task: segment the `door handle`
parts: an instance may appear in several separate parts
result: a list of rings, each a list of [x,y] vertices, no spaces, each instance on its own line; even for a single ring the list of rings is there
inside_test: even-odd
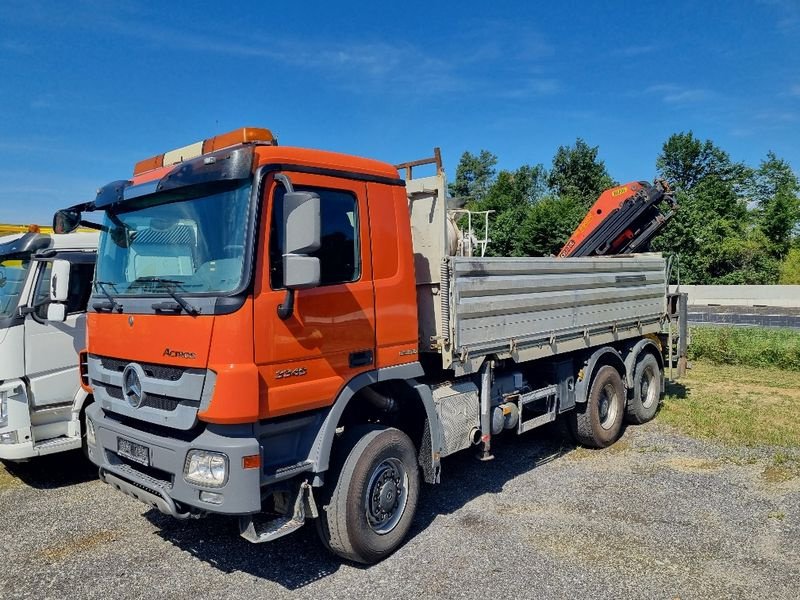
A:
[[[373,363],[373,350],[362,350],[364,351],[351,352],[349,356],[349,364],[350,368],[352,368],[369,365]]]

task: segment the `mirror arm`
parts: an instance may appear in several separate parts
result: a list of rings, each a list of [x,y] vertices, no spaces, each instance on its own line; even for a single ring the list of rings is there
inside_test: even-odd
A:
[[[53,302],[49,299],[45,299],[32,305],[19,308],[19,315],[23,318],[30,315],[33,320],[40,324],[45,324],[47,323],[46,319],[40,318],[37,313],[37,310]]]
[[[89,221],[81,220],[79,223],[79,227],[83,227],[104,232],[108,232],[108,228],[100,224]]]
[[[282,173],[276,173],[274,176],[274,180],[280,182],[284,187],[288,193],[293,193],[294,189],[291,181],[288,176]]]
[[[277,306],[277,312],[278,316],[281,320],[285,320],[292,316],[294,309],[295,291],[291,289],[286,289],[286,295],[283,302]]]

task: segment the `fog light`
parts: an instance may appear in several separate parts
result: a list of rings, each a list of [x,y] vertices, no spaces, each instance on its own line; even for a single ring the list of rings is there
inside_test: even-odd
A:
[[[95,446],[96,444],[95,430],[93,422],[88,416],[85,420],[86,432],[86,440],[88,446]]]
[[[215,492],[201,491],[200,494],[200,500],[209,503],[218,505],[223,503],[223,494]]]
[[[187,482],[207,487],[221,487],[226,483],[228,472],[228,457],[224,454],[215,452],[200,450],[191,450],[187,455],[184,470],[184,478]]]
[[[15,444],[18,442],[18,438],[17,431],[13,431],[0,434],[0,444]]]
[[[0,392],[0,427],[5,427],[8,423],[8,398],[6,392]]]

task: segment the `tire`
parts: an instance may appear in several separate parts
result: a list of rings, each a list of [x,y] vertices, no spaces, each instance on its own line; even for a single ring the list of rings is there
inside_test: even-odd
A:
[[[636,424],[643,424],[653,419],[658,411],[661,388],[661,369],[657,359],[652,353],[646,352],[638,358],[634,371],[632,393],[628,401],[626,411],[626,422]]]
[[[331,480],[322,493],[323,502],[318,520],[318,531],[325,546],[335,554],[352,561],[367,564],[373,564],[387,557],[400,546],[408,532],[417,507],[420,480],[415,447],[407,435],[398,429],[379,427],[362,427],[341,439],[329,474]]]
[[[602,448],[609,446],[617,440],[620,434],[625,412],[625,390],[620,374],[613,366],[605,365],[597,370],[593,378],[586,403],[578,407],[572,414],[571,426],[574,437],[581,444],[589,447]]]
[[[83,406],[80,414],[81,436],[81,451],[86,461],[92,466],[93,463],[89,455],[87,439],[86,420],[86,410],[93,400],[87,399]]]

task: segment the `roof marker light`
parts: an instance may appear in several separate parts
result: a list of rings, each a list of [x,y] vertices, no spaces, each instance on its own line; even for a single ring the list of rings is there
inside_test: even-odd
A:
[[[219,135],[139,161],[134,166],[134,176],[159,168],[172,165],[229,147],[244,144],[259,144],[276,145],[277,141],[269,129],[262,128],[244,127]]]

